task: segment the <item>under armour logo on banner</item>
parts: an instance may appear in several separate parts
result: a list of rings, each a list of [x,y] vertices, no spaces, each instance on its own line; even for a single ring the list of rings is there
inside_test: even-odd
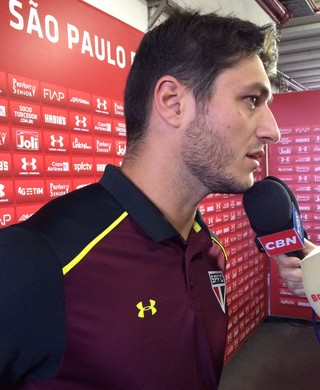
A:
[[[51,145],[52,147],[56,147],[56,145],[57,145],[62,148],[64,146],[63,142],[64,140],[63,136],[60,136],[56,138],[54,137],[56,136],[52,135],[50,137],[51,141]]]
[[[31,159],[29,162],[26,157],[25,157],[21,159],[22,165],[22,169],[26,171],[29,166],[33,171],[37,169],[37,164],[36,166],[37,160],[36,158],[31,158]]]
[[[3,184],[0,184],[0,198],[4,197],[6,195],[4,191],[5,187]]]
[[[76,126],[79,127],[80,125],[85,128],[86,126],[87,128],[87,119],[84,115],[82,118],[82,120],[79,115],[77,115],[75,116],[76,122]]]
[[[140,318],[144,318],[145,316],[145,312],[150,311],[152,316],[156,314],[157,312],[157,310],[155,306],[157,301],[150,299],[149,300],[150,305],[146,306],[143,306],[143,302],[142,301],[137,304],[136,306],[139,310],[138,317]]]
[[[99,97],[97,100],[97,107],[99,110],[104,109],[102,110],[107,110],[107,101],[105,100],[101,101],[101,100]]]

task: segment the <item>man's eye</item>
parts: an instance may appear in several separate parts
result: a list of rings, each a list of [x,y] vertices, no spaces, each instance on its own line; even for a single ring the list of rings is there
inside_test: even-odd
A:
[[[247,98],[250,103],[253,109],[254,107],[255,109],[255,107],[257,104],[258,100],[257,96],[248,96]]]

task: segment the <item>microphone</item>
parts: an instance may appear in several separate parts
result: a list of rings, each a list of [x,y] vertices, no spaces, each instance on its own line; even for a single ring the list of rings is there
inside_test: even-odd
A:
[[[243,194],[243,205],[251,226],[256,233],[255,242],[259,251],[267,253],[269,257],[279,254],[284,254],[295,256],[302,259],[304,256],[301,250],[304,248],[304,230],[297,201],[294,195],[288,187],[279,179],[268,177],[261,181],[257,182],[248,190]]]
[[[268,176],[264,179],[267,180],[272,180],[277,182],[283,186],[289,195],[291,200],[293,203],[295,207],[299,213],[300,216],[300,213],[299,206],[296,198],[294,194],[290,188],[285,182],[278,178],[273,176]],[[307,238],[306,236],[304,237]],[[306,234],[306,232],[304,233]]]

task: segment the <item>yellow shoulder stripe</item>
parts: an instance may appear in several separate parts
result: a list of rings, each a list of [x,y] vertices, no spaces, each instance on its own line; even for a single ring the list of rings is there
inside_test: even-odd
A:
[[[211,238],[221,249],[224,254],[226,260],[228,260],[228,256],[223,246],[220,241],[215,238],[211,236]],[[201,229],[201,228],[200,224],[196,221],[194,219],[193,225],[192,227],[197,234]]]
[[[121,214],[119,218],[118,218],[101,233],[90,242],[80,253],[65,266],[63,267],[62,272],[63,270],[63,275],[65,275],[82,260],[93,247],[102,239],[108,234],[121,222],[127,217],[128,213],[124,212],[125,213]]]
[[[194,226],[192,226],[195,232],[198,233],[201,229],[201,228],[200,224],[196,221],[194,219],[193,225]]]
[[[224,248],[221,242],[215,238],[211,236],[212,240],[217,244],[219,245],[221,249],[224,254],[226,260],[228,260],[228,256],[227,253]]]

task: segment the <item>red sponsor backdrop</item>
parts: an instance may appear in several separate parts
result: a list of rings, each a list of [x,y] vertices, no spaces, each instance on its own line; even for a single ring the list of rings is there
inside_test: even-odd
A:
[[[0,5],[0,32],[2,52],[0,59],[0,227],[26,219],[45,202],[99,179],[107,163],[120,164],[126,148],[125,140],[126,130],[123,112],[123,93],[125,80],[131,65],[134,53],[143,33],[80,1],[27,1],[7,0]]]
[[[27,219],[46,202],[99,179],[107,163],[120,165],[126,149],[126,128],[123,111],[123,92],[126,78],[134,53],[142,36],[141,32],[78,0],[54,0],[29,1],[5,0],[0,5],[0,37],[1,42],[0,73],[0,228]],[[243,209],[240,196],[211,195],[202,202],[200,209],[208,225],[218,234],[230,257],[227,266],[227,299],[230,317],[226,356],[226,360],[232,356],[267,315],[267,263],[264,255],[258,253],[253,242],[253,235]],[[264,168],[259,173],[260,178],[265,176]]]
[[[319,107],[320,91],[307,91],[275,95],[271,108],[278,122],[282,136],[280,142],[269,147],[270,161],[269,171],[270,175],[277,176],[288,184],[293,191],[298,201],[304,226],[309,238],[316,244],[320,245],[320,134],[320,112]],[[310,306],[306,298],[295,297],[286,287],[283,281],[279,276],[277,265],[271,259],[270,304],[270,311],[272,315],[276,315],[300,318],[311,319],[312,313]]]

